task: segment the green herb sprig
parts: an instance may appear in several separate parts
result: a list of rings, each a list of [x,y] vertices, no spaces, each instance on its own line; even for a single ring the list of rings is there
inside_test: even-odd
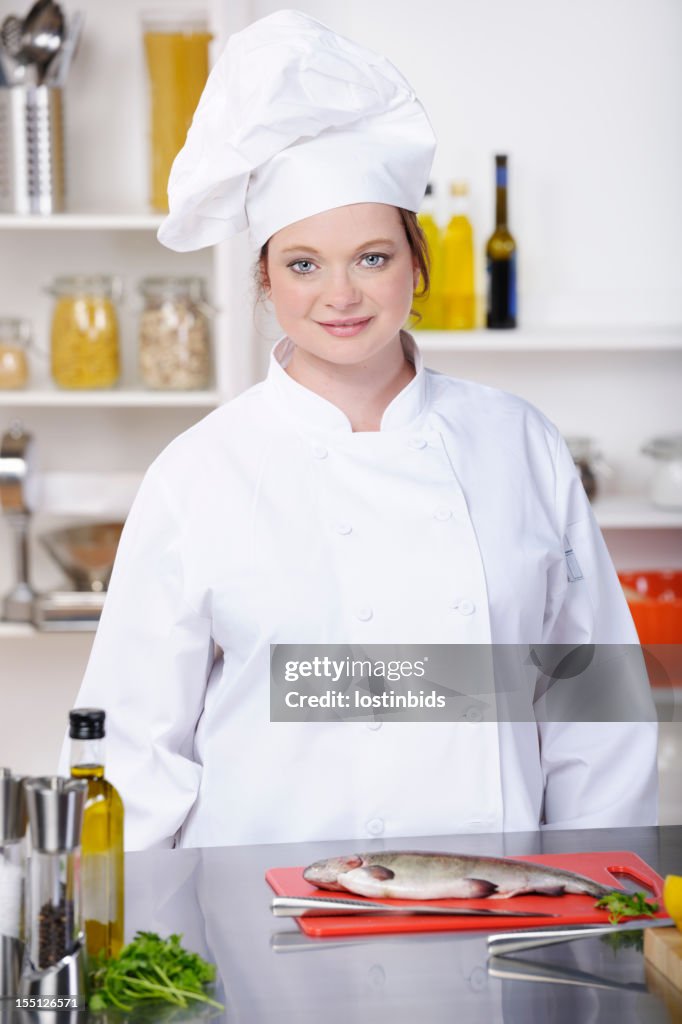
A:
[[[191,1000],[200,1001],[222,1010],[224,1006],[205,994],[204,987],[215,980],[215,967],[197,954],[188,951],[180,945],[181,935],[172,934],[166,940],[151,932],[138,931],[132,942],[125,946],[117,957],[107,957],[102,953],[95,959],[89,976],[91,992],[88,1005],[91,1011],[100,1011],[112,1006],[125,1011],[131,1010],[136,1003],[161,1000],[186,1009]]]
[[[615,891],[608,894],[594,904],[596,908],[609,910],[609,920],[610,924],[616,924],[628,917],[653,917],[659,910],[658,903],[648,901],[645,893],[640,892],[628,893]]]

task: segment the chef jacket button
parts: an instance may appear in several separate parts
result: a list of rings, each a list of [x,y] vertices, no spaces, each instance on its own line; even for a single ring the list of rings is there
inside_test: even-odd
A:
[[[371,835],[378,836],[384,833],[384,821],[380,818],[375,818],[366,823],[367,832]]]
[[[327,458],[328,454],[328,450],[325,446],[316,444],[312,449],[313,456],[317,459],[323,459]]]
[[[352,527],[350,523],[344,522],[340,522],[336,524],[336,532],[342,535],[349,535],[352,531]]]
[[[428,445],[426,441],[423,437],[415,436],[409,440],[409,445],[412,449],[419,450],[424,448]]]
[[[372,731],[376,731],[381,729],[383,723],[380,721],[374,721],[367,723],[367,728]]]
[[[479,965],[474,968],[469,978],[469,985],[472,990],[477,993],[482,991],[486,988],[488,980],[488,972]]]
[[[461,615],[467,616],[472,614],[475,610],[475,605],[470,599],[464,599],[455,603],[454,607],[458,610]]]
[[[374,988],[379,989],[383,988],[385,986],[386,974],[382,965],[378,964],[374,964],[369,968],[368,975],[370,983]]]
[[[452,515],[452,509],[445,506],[437,508],[434,512],[434,518],[439,521],[443,522],[448,520]]]
[[[364,606],[357,609],[356,613],[356,617],[361,621],[369,621],[373,616],[373,612],[372,607]]]

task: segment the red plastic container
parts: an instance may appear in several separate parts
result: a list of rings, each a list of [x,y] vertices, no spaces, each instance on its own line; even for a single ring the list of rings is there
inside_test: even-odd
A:
[[[682,644],[682,571],[641,571],[618,574],[634,621],[641,644]]]

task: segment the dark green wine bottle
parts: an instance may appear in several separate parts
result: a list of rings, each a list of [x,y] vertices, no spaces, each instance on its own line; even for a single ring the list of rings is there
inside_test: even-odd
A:
[[[496,222],[495,229],[486,245],[487,269],[487,327],[495,329],[516,328],[517,322],[516,243],[508,228],[507,221],[507,155],[496,155]]]

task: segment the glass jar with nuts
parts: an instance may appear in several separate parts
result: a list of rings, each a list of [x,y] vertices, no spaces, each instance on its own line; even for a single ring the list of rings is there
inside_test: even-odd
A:
[[[196,277],[148,277],[139,282],[139,290],[145,303],[140,316],[138,360],[139,373],[142,383],[151,389],[170,390],[192,390],[208,388],[211,377],[211,322],[212,310],[207,303],[203,279]]]

